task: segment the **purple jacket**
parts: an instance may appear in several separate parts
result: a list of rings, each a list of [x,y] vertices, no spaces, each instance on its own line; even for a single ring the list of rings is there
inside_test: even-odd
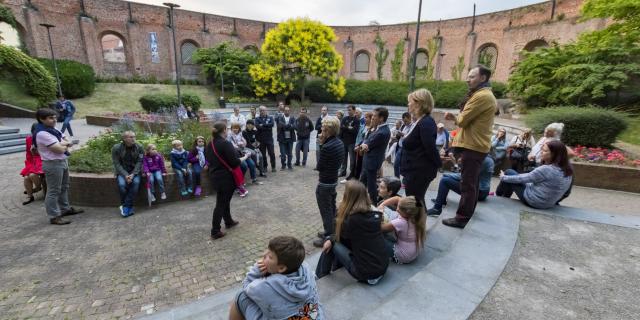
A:
[[[166,173],[166,170],[164,162],[164,158],[159,154],[154,155],[156,156],[151,156],[145,155],[143,161],[143,172],[146,173],[155,172],[153,171],[161,170],[162,173]]]
[[[188,156],[188,162],[192,164],[192,165],[195,164],[199,163],[199,160],[195,157],[198,155],[197,150],[195,153],[194,150],[190,150]],[[208,160],[207,162],[205,158],[205,166],[207,166],[209,165]]]

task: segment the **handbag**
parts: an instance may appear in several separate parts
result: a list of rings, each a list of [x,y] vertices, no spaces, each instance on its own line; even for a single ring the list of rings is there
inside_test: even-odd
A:
[[[211,145],[213,150],[216,156],[220,161],[231,173],[236,184],[236,186],[240,186],[244,185],[244,175],[241,170],[240,166],[239,166],[235,168],[231,168],[223,158],[218,154],[214,144],[212,140]]]

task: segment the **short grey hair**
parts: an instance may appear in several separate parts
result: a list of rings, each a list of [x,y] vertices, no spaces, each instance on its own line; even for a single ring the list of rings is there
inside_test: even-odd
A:
[[[260,107],[259,105],[259,110],[262,111],[264,110],[265,112],[267,109],[267,107],[263,105],[261,105]]]
[[[340,128],[340,121],[337,117],[333,116],[327,116],[321,121],[323,133],[327,132],[327,136],[337,136],[339,132]]]
[[[564,125],[563,123],[561,123],[555,122],[550,124],[544,129],[547,130],[552,130],[554,133],[554,137],[559,140],[560,140],[563,131]]]
[[[356,111],[362,113],[363,111],[359,106],[358,108],[357,106]]]
[[[134,136],[136,136],[135,132],[131,131],[132,130],[128,130],[123,132],[122,131],[121,138],[124,139],[128,136],[136,137]]]

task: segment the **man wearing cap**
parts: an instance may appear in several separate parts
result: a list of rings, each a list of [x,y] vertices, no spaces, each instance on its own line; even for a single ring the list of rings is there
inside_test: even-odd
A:
[[[442,150],[444,147],[444,151],[445,150],[449,149],[449,142],[450,136],[443,123],[439,123],[438,122],[437,127],[436,146],[438,151]]]

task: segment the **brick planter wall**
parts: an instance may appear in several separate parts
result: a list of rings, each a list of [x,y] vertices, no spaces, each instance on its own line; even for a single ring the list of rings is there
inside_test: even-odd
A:
[[[585,163],[579,162],[573,162],[575,178],[575,185],[580,186],[631,192],[640,193],[640,169],[627,167]]]
[[[121,120],[123,118],[110,116],[105,116],[87,115],[86,120],[87,124],[100,126],[109,127]],[[164,130],[169,123],[165,122],[150,122],[142,120],[133,120],[136,124],[141,126],[145,126],[149,125],[153,131],[159,131]],[[199,122],[201,126],[210,128],[213,124],[212,120],[207,119]]]
[[[120,201],[117,183],[114,174],[110,174],[70,173],[70,180],[69,200],[73,205],[95,207],[119,207]],[[175,175],[170,171],[166,177],[164,177],[165,189],[167,196],[167,200],[160,200],[157,185],[156,186],[156,204],[194,198],[192,195],[185,197],[180,196]],[[146,178],[142,178],[139,191],[135,201],[135,206],[147,206]],[[211,194],[211,188],[210,181],[206,172],[203,172],[201,181],[203,190],[201,197]]]

